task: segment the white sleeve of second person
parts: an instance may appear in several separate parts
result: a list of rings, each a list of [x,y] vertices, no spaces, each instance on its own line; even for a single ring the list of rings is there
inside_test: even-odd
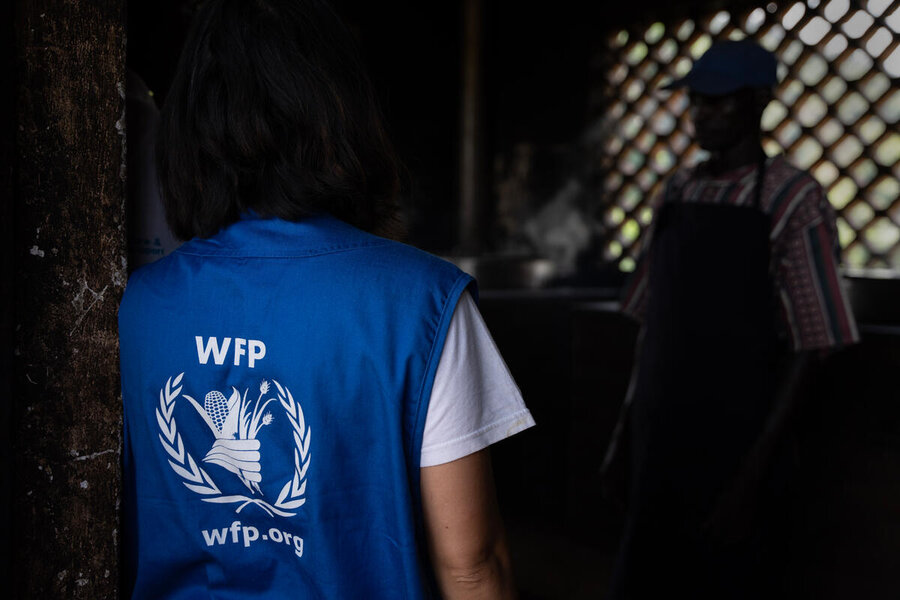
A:
[[[435,466],[461,458],[533,426],[535,422],[525,405],[520,392],[497,348],[471,295],[466,290],[460,297],[451,322],[435,377],[425,423],[420,463],[421,467]]]

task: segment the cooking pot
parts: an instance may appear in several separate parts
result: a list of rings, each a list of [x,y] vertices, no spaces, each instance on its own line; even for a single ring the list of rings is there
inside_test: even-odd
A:
[[[457,265],[460,269],[476,278],[480,289],[484,290],[497,289],[536,289],[545,287],[556,277],[556,268],[554,262],[547,258],[530,255],[486,255],[482,256],[450,256],[445,258]]]

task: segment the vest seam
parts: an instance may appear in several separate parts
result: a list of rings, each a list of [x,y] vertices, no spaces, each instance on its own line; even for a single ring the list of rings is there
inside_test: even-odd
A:
[[[447,295],[445,299],[438,319],[433,331],[431,346],[425,365],[423,376],[419,386],[414,422],[417,431],[421,413],[426,383],[431,373],[433,363],[435,359],[436,346],[441,328],[446,320],[449,328],[449,321],[446,317],[448,307],[452,306],[454,311],[459,297],[472,280],[471,276],[465,273],[460,273]],[[411,435],[409,452],[412,457],[415,453],[414,442],[418,434]]]
[[[383,246],[388,246],[388,241],[375,242],[356,244],[348,246],[340,246],[328,248],[317,249],[304,252],[279,254],[281,253],[264,253],[256,254],[236,252],[211,252],[207,253],[178,249],[172,252],[189,256],[193,256],[231,258],[257,258],[262,259],[266,258],[287,259],[308,258],[340,253]]]

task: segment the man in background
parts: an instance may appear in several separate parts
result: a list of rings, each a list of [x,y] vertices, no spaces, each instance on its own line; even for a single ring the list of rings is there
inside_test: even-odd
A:
[[[693,598],[760,598],[776,593],[769,563],[778,486],[773,483],[772,462],[797,398],[798,385],[809,362],[830,349],[856,342],[858,335],[848,302],[841,288],[835,218],[822,189],[810,175],[790,165],[783,156],[767,157],[762,148],[760,120],[777,81],[775,57],[751,40],[716,42],[685,76],[666,87],[688,89],[696,142],[710,154],[708,160],[671,176],[655,204],[654,226],[622,305],[624,312],[642,322],[641,339],[626,408],[604,468],[628,456],[627,519],[612,584],[611,598],[650,598],[682,592]]]

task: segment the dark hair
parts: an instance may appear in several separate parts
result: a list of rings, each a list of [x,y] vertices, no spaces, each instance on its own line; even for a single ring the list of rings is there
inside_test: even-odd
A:
[[[182,239],[210,236],[251,210],[262,216],[296,221],[313,214],[328,213],[364,230],[390,236],[399,228],[397,197],[400,185],[398,161],[383,126],[381,113],[349,32],[324,0],[209,0],[201,6],[190,31],[163,110],[157,146],[157,161],[167,220],[173,232]]]

